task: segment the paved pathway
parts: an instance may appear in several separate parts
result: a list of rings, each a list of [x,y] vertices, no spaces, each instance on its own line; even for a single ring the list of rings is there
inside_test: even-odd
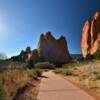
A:
[[[59,76],[50,71],[48,72],[46,72],[42,75],[45,76],[41,81],[40,88],[37,98],[37,100],[96,100],[91,96],[86,93],[86,92],[75,86],[71,83]]]

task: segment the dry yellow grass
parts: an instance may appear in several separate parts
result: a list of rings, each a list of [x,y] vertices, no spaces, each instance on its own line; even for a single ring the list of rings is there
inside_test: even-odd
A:
[[[74,83],[78,84],[78,85],[80,85],[90,90],[94,91],[97,95],[100,96],[100,60],[92,61],[91,62],[82,62],[82,63],[78,63],[78,64],[68,64],[63,66],[64,68],[60,69],[60,71],[58,69],[56,69],[56,72],[58,71],[58,73],[61,73],[62,74],[63,71],[64,73],[66,73],[65,71],[66,71],[67,68],[67,73],[69,71],[72,73],[70,75],[67,75],[67,77],[66,78],[70,80]],[[63,74],[64,76],[65,74]],[[62,72],[59,72],[62,71]]]
[[[93,91],[98,95],[100,96],[100,61],[94,61],[90,62],[86,62],[88,63],[82,65],[81,63],[79,66],[70,67],[70,70],[72,70],[73,75],[69,76],[68,75],[69,79],[78,84],[84,86],[89,89]]]
[[[39,76],[41,72],[39,70],[29,69],[24,69],[20,70],[18,69],[13,69],[15,70],[10,70],[4,71],[0,73],[0,86],[3,87],[0,91],[0,93],[1,91],[0,100],[3,98],[8,100],[12,100],[16,93],[18,89],[26,85],[27,83],[28,82],[32,79],[38,77],[38,74]]]

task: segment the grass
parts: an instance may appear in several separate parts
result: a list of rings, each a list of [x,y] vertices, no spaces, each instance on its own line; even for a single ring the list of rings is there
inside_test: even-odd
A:
[[[72,74],[71,70],[64,68],[57,68],[59,69],[55,69],[54,72],[58,74],[61,74],[66,76],[67,75],[72,75]]]
[[[39,69],[12,69],[14,70],[9,70],[1,72],[0,75],[0,100],[4,100],[1,98],[7,98],[7,100],[13,100],[13,98],[15,95],[18,89],[24,86],[28,81],[32,79],[36,79],[42,75],[42,71]]]
[[[54,69],[55,67],[55,65],[49,62],[39,62],[34,65],[36,67],[34,68],[45,69]]]
[[[5,92],[4,88],[0,83],[0,100],[5,100],[6,99],[7,100],[6,92]]]
[[[59,69],[55,69],[54,72],[58,74],[63,74],[61,75],[68,76],[66,78],[73,82],[74,83],[75,83],[84,87],[95,92],[96,94],[100,96],[100,60],[96,60],[92,61],[85,61],[78,63],[67,64],[63,66],[63,67]]]

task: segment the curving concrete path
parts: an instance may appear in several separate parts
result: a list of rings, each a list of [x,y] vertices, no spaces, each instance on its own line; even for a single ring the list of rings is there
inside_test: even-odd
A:
[[[95,100],[95,99],[84,91],[79,88],[75,86],[71,83],[59,76],[55,74],[51,71],[47,72],[46,72],[43,74],[44,78],[42,78],[40,86],[40,88],[37,98],[37,100]]]

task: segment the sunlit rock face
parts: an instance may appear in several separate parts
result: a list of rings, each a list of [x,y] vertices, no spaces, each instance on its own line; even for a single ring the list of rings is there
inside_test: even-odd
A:
[[[90,32],[91,22],[89,18],[85,23],[82,31],[82,43],[81,44],[83,56],[84,56],[85,58],[88,53],[89,48],[90,50],[91,40],[91,36]]]
[[[69,61],[71,59],[68,49],[67,45],[67,41],[66,41],[65,37],[61,36],[59,39],[55,39],[52,35],[51,32],[47,32],[47,33],[41,35],[40,38],[38,46],[38,50],[40,58],[41,58],[46,61],[56,62],[63,63]]]
[[[26,62],[30,62],[30,61],[34,62],[38,61],[39,58],[38,51],[37,49],[31,50],[31,48],[29,47],[27,47],[26,50],[22,50],[19,55],[11,57],[10,60],[15,61]]]
[[[86,57],[88,54],[93,55],[98,52],[100,52],[100,12],[96,12],[96,13],[93,18],[93,20],[90,19],[90,18],[85,22],[82,32],[82,40],[81,44],[83,56]]]
[[[21,52],[19,56],[20,56],[21,60],[22,61],[26,62],[33,61],[33,62],[39,59],[39,57],[37,49],[35,49],[30,51],[28,50],[27,50],[23,52]]]

